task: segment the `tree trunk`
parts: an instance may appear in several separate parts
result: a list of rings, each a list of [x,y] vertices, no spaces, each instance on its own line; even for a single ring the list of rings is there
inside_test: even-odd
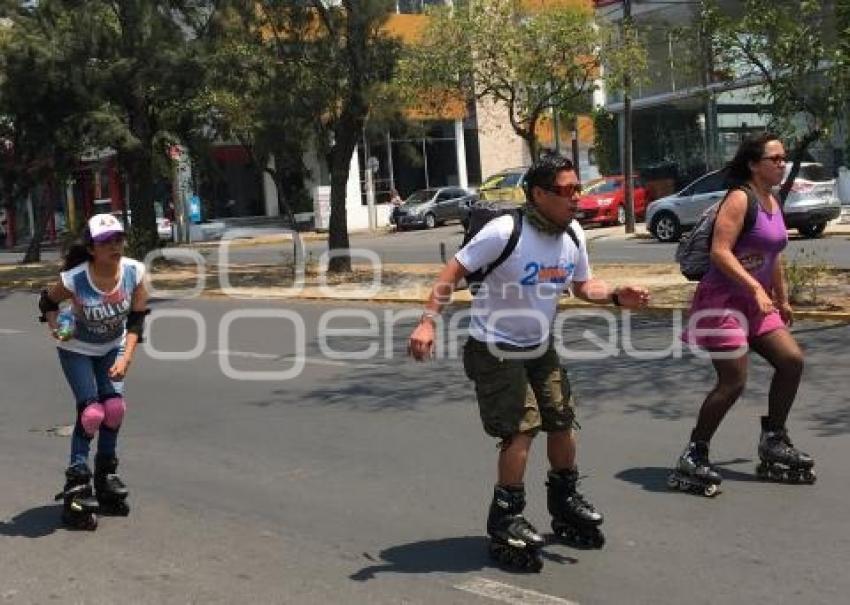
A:
[[[37,263],[41,261],[41,246],[45,233],[48,220],[48,213],[53,210],[53,200],[51,196],[43,194],[38,196],[33,206],[34,223],[34,234],[28,246],[21,264]]]
[[[13,187],[7,182],[3,188],[3,195],[2,204],[6,211],[5,213],[6,223],[3,227],[5,238],[4,247],[11,249],[15,244],[15,208]]]
[[[328,248],[331,256],[327,270],[332,273],[339,273],[351,271],[351,260],[349,252],[350,247],[347,223],[347,212],[346,208],[347,188],[351,159],[356,148],[356,133],[360,132],[354,119],[341,119],[335,130],[335,143],[331,151],[331,210],[329,226]]]
[[[128,243],[128,254],[140,260],[144,259],[146,254],[159,247],[153,196],[153,172],[152,159],[147,151],[142,151],[129,158],[125,173],[129,175],[131,226]]]
[[[289,222],[293,230],[293,268],[297,273],[299,266],[303,265],[304,256],[303,251],[303,243],[297,229],[294,213],[290,204],[283,193],[285,189],[283,171],[279,166],[274,172],[267,171],[275,182],[278,198],[278,204],[284,215]]]

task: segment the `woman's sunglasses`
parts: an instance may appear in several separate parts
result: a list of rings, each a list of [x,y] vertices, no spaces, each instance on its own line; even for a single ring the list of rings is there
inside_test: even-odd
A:
[[[767,160],[771,161],[775,164],[779,164],[787,162],[787,156],[780,154],[769,156],[763,156],[760,160]]]

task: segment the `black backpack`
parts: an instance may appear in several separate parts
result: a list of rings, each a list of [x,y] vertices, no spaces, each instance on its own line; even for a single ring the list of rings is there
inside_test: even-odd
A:
[[[758,200],[749,187],[741,186],[729,190],[721,201],[708,208],[699,219],[690,233],[682,238],[677,247],[675,258],[679,264],[681,273],[690,281],[699,281],[708,272],[710,265],[710,256],[715,222],[721,206],[733,190],[740,189],[746,193],[748,204],[741,233],[742,235],[752,230],[758,215]]]
[[[471,206],[467,226],[460,249],[464,248],[486,224],[499,217],[508,214],[513,217],[513,228],[505,247],[500,255],[491,263],[467,275],[465,279],[471,293],[476,295],[485,278],[503,263],[515,250],[523,228],[523,209],[519,207],[507,207],[485,202],[479,202]],[[573,229],[568,226],[566,231],[577,248],[580,248],[579,240]]]

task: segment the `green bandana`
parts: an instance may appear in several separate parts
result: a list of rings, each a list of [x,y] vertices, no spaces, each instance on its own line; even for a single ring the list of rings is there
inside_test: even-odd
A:
[[[566,232],[567,226],[560,226],[543,215],[532,203],[527,202],[523,207],[524,215],[528,221],[528,223],[541,232],[550,235],[560,235]]]

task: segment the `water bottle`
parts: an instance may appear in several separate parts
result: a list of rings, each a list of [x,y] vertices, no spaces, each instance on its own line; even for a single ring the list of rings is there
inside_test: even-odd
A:
[[[75,331],[75,317],[73,313],[70,309],[65,309],[58,314],[57,321],[57,328],[55,332],[58,339],[62,341],[67,341],[73,338]]]

